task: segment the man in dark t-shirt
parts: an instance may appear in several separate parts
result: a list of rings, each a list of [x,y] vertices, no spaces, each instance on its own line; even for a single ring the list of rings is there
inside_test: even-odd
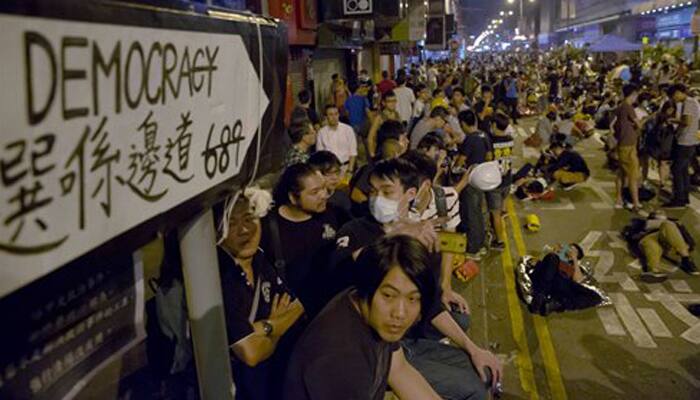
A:
[[[460,213],[461,221],[458,230],[467,234],[468,239],[467,250],[467,256],[472,259],[479,260],[486,251],[485,247],[486,231],[482,208],[484,197],[484,192],[469,184],[460,194]],[[460,112],[459,117],[461,126],[466,135],[465,139],[458,149],[460,153],[457,162],[467,168],[480,164],[487,161],[491,152],[490,140],[487,134],[477,129],[478,118],[474,111],[468,110]]]
[[[317,280],[321,275],[327,264],[329,255],[334,246],[338,223],[334,210],[326,205],[329,197],[325,179],[321,173],[307,164],[295,164],[284,170],[275,188],[273,195],[276,206],[263,221],[264,232],[261,242],[261,247],[273,265],[277,267],[294,294],[298,296],[306,308],[308,314],[313,315],[322,307],[319,297]]]
[[[396,236],[382,240],[366,249],[358,260],[359,278],[355,286],[337,295],[311,323],[296,345],[290,360],[284,386],[284,400],[322,400],[339,398],[353,400],[383,400],[388,386],[404,399],[440,399],[435,392],[418,371],[408,363],[399,342],[414,323],[418,320],[422,310],[430,306],[436,281],[429,267],[427,250],[417,241],[405,236]]]
[[[637,148],[639,133],[641,126],[632,105],[636,100],[638,91],[636,85],[628,84],[623,87],[623,93],[624,99],[615,112],[615,122],[613,126],[615,138],[618,142],[617,147],[617,153],[620,166],[616,182],[616,208],[621,208],[623,204],[622,188],[627,184],[633,201],[632,210],[640,210],[641,206],[638,193],[638,185],[640,173],[640,166],[637,152]]]
[[[565,145],[559,142],[555,142],[549,147],[557,158],[555,163],[551,168],[552,176],[556,182],[563,186],[566,191],[574,187],[574,185],[584,182],[591,174],[586,162],[580,154],[573,150],[564,148]]]

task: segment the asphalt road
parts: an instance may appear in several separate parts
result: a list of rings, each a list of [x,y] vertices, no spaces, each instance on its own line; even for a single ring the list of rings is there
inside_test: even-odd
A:
[[[505,361],[504,399],[700,399],[700,320],[687,312],[684,305],[700,301],[700,277],[690,277],[668,261],[663,266],[671,275],[663,284],[650,285],[639,281],[640,266],[618,234],[634,215],[628,211],[614,209],[614,174],[604,167],[603,145],[594,138],[578,143],[575,147],[586,159],[592,171],[592,179],[568,192],[558,192],[555,200],[548,202],[524,203],[512,198],[508,203],[507,229],[509,233],[508,248],[502,253],[492,253],[480,263],[481,273],[469,284],[454,283],[470,303],[473,320],[470,336],[481,345],[489,347]],[[579,241],[587,251],[586,261],[592,265],[602,287],[612,298],[614,305],[574,312],[567,312],[543,317],[531,315],[516,295],[513,269],[522,255],[541,255],[544,244]],[[667,212],[681,220],[695,238],[700,238],[700,194],[695,191],[689,210]],[[533,160],[536,154],[520,145],[527,132],[534,127],[534,120],[525,120],[520,124],[516,165]],[[528,233],[523,227],[525,215],[533,213],[539,216],[542,229],[536,233]],[[656,199],[645,206],[650,210],[659,206]],[[700,266],[700,252],[696,250],[692,257]]]

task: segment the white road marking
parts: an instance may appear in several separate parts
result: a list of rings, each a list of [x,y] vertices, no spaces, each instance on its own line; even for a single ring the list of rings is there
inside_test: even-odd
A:
[[[684,293],[692,293],[692,290],[688,284],[685,280],[668,280],[669,283],[675,292]]]
[[[641,270],[642,268],[641,260],[639,259],[634,259],[630,264],[629,262],[628,267],[638,270]]]
[[[608,335],[617,336],[626,336],[626,332],[619,319],[614,309],[610,308],[599,308],[596,310],[600,320],[602,323],[605,330]]]
[[[625,251],[628,247],[626,243],[623,239],[620,232],[616,231],[606,231],[606,234],[610,237],[611,241],[609,244],[610,248],[625,249]]]
[[[605,191],[603,187],[606,182],[590,179],[584,184],[593,190],[596,194],[602,201],[598,202],[594,202],[590,203],[591,207],[598,210],[609,209],[614,209],[614,201],[610,195]]]
[[[599,256],[598,261],[594,269],[594,276],[598,281],[604,282],[605,277],[612,268],[614,264],[614,254],[612,251],[602,250],[597,251],[591,251],[587,252],[592,256]],[[617,283],[619,279],[616,279],[611,282]]]
[[[524,202],[524,210],[547,210],[551,211],[564,210],[576,210],[575,206],[571,200],[567,198],[563,197],[559,197],[557,202],[544,201],[536,202]]]
[[[540,156],[540,152],[536,149],[528,146],[524,146],[523,149],[523,158],[528,159],[538,159]]]
[[[601,238],[603,233],[600,231],[590,231],[586,236],[579,244],[583,248],[584,253],[588,254],[592,248],[595,243]]]
[[[697,323],[692,327],[681,334],[681,337],[686,340],[694,344],[699,345],[700,343],[700,323]]]
[[[668,329],[654,309],[648,308],[638,308],[637,311],[651,333],[655,337],[673,338],[673,336],[669,329]]]
[[[657,345],[647,330],[626,296],[622,293],[611,293],[610,295],[613,301],[616,310],[625,327],[630,334],[634,342],[638,347],[647,348],[656,348]]]

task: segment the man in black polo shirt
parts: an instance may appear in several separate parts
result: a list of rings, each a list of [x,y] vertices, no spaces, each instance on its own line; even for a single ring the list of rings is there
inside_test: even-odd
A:
[[[295,295],[299,296],[311,316],[324,305],[319,303],[317,279],[327,264],[328,256],[334,247],[337,229],[339,228],[335,211],[327,206],[329,196],[325,179],[322,174],[307,164],[295,164],[285,169],[274,190],[273,195],[276,206],[263,221],[264,230],[261,242],[261,247],[270,261],[275,265]]]
[[[278,400],[281,395],[278,382],[284,377],[285,367],[293,345],[302,328],[300,320],[305,310],[299,300],[293,298],[280,278],[258,249],[261,234],[260,217],[266,213],[270,203],[260,189],[249,189],[234,203],[227,203],[220,221],[221,238],[217,247],[227,332],[232,356],[232,370],[237,388],[237,399],[250,400]]]
[[[502,364],[493,354],[478,347],[471,341],[462,328],[442,305],[443,292],[438,286],[435,291],[436,297],[431,308],[423,311],[424,318],[419,326],[410,333],[411,339],[402,342],[408,359],[442,397],[454,399],[480,399],[486,397],[487,368],[493,372],[493,385],[500,381]],[[370,198],[370,209],[372,216],[353,220],[342,227],[338,233],[335,260],[337,271],[334,275],[341,283],[335,282],[336,288],[347,286],[348,282],[357,281],[358,271],[353,260],[358,258],[365,248],[386,235],[407,234],[424,240],[434,233],[430,224],[407,221],[409,206],[417,194],[419,179],[414,166],[401,158],[377,163],[369,177],[372,190]],[[439,283],[440,263],[439,254],[434,254],[431,261],[433,271]],[[441,344],[435,336],[449,337],[459,348]]]

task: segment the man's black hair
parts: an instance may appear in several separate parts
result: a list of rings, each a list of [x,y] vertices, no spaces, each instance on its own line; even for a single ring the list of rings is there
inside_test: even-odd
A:
[[[396,95],[394,91],[392,90],[390,90],[386,92],[382,95],[382,100],[384,101],[388,98],[392,97],[396,97]]]
[[[381,147],[382,143],[389,139],[399,140],[401,136],[407,133],[404,125],[400,121],[392,120],[385,120],[382,124],[378,130],[377,137],[377,143],[378,147]]]
[[[387,79],[389,78],[389,74],[388,71],[384,70],[383,72],[382,70],[381,76],[382,74],[382,78]]]
[[[416,150],[410,150],[400,157],[414,165],[418,173],[419,177],[421,183],[427,180],[431,182],[437,174],[437,165],[435,161],[423,153]]]
[[[311,100],[311,94],[309,90],[305,89],[304,89],[299,92],[297,96],[298,100],[301,104],[308,104]]]
[[[495,114],[493,118],[493,122],[496,126],[497,129],[503,131],[507,129],[510,124],[510,120],[509,117],[504,114],[500,112]]]
[[[369,176],[382,179],[399,180],[405,192],[406,191],[413,187],[417,189],[420,185],[420,179],[419,174],[416,168],[412,163],[400,158],[384,160],[374,164]]]
[[[623,94],[623,95],[626,99],[628,97],[638,90],[637,86],[633,84],[628,84],[624,85],[622,90]]]
[[[435,147],[441,150],[445,150],[446,146],[444,140],[436,132],[430,132],[424,136],[419,142],[416,149],[422,150],[420,149],[428,150],[433,147]]]
[[[420,83],[416,85],[414,89],[416,95],[422,91],[423,90],[427,89],[427,87],[425,84],[421,83]]]
[[[436,96],[440,93],[443,93],[444,91],[442,89],[438,88],[433,90],[432,95],[434,97],[438,97]]]
[[[273,198],[277,207],[284,205],[290,204],[289,195],[299,196],[304,188],[302,182],[303,179],[309,176],[316,174],[316,170],[306,163],[298,163],[289,166],[284,170],[277,183],[273,191]]]
[[[482,95],[484,92],[488,92],[493,93],[493,90],[491,86],[487,85],[482,85],[481,88]]]
[[[432,308],[438,283],[432,269],[431,259],[426,248],[417,240],[405,235],[385,236],[378,241],[364,249],[359,256],[356,263],[357,272],[355,285],[359,298],[370,305],[374,296],[390,270],[397,267],[415,284],[421,294],[421,312],[425,313]]]
[[[324,108],[324,115],[327,115],[328,110],[333,108],[338,109],[338,106],[332,103],[328,103]]]
[[[399,86],[400,86],[406,83],[406,79],[405,75],[399,75],[396,80],[396,84]]]
[[[298,119],[300,120],[295,120],[293,124],[289,127],[288,132],[290,138],[293,144],[299,143],[308,132],[310,128],[311,121],[307,119]]]
[[[458,114],[458,118],[460,122],[465,124],[468,126],[477,126],[477,123],[478,119],[474,111],[470,110],[464,110],[466,111],[462,111]]]
[[[463,96],[465,96],[465,94],[464,89],[460,87],[457,87],[452,90],[452,97],[453,95],[453,98],[455,93],[459,93]]]
[[[348,87],[349,91],[353,94],[359,89],[360,85],[355,81],[351,81],[350,83],[349,81]]]
[[[323,151],[317,151],[311,154],[307,162],[310,166],[324,174],[328,173],[335,169],[339,169],[341,167],[341,163],[335,154],[329,151],[321,150]]]
[[[677,84],[672,85],[669,90],[669,92],[671,96],[675,94],[676,92],[680,92],[687,95],[688,91],[687,86],[681,83],[677,83]]]
[[[430,118],[441,118],[446,119],[449,115],[449,114],[448,110],[444,107],[440,106],[437,106],[432,109],[430,114]]]

